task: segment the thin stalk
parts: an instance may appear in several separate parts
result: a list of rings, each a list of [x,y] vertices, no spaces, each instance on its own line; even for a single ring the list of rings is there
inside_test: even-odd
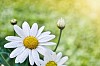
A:
[[[54,50],[55,53],[59,45],[61,37],[62,31],[62,29],[60,29],[60,33],[57,44]]]
[[[8,62],[6,60],[2,54],[1,55],[0,53],[1,57],[5,63],[5,65],[10,66]]]
[[[9,56],[9,53],[4,52],[0,52],[0,54],[5,54]]]
[[[14,33],[14,37],[16,35],[15,30],[13,28]]]

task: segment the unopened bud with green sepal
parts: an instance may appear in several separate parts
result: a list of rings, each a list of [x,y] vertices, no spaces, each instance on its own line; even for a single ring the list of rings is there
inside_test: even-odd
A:
[[[9,22],[13,25],[16,25],[17,24],[17,20],[15,19],[13,19]]]
[[[63,29],[65,28],[65,22],[63,18],[60,18],[57,23],[58,28],[62,30]]]

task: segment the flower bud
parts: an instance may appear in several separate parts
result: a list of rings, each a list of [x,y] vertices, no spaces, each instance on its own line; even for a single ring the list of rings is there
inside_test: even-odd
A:
[[[17,20],[15,19],[13,19],[10,21],[12,25],[16,25],[17,24]]]
[[[57,23],[58,28],[62,30],[63,29],[65,28],[65,22],[63,18],[60,18]]]

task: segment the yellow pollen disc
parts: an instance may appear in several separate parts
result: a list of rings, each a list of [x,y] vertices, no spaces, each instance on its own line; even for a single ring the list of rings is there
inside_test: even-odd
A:
[[[32,36],[29,36],[25,38],[23,42],[23,43],[26,48],[33,49],[37,48],[38,44],[38,40],[36,38]]]
[[[57,65],[54,61],[50,61],[45,65],[48,66],[57,66]]]

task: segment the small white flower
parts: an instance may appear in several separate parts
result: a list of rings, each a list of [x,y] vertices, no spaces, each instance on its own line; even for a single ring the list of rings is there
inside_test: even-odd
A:
[[[23,63],[28,56],[29,56],[29,59],[30,65],[34,65],[34,61],[35,62],[37,66],[39,66],[40,63],[37,61],[40,60],[39,55],[39,53],[43,55],[45,55],[47,50],[50,50],[45,47],[47,45],[54,45],[56,44],[52,42],[48,42],[56,37],[54,36],[56,35],[50,35],[50,32],[49,31],[45,32],[42,33],[42,32],[44,28],[44,26],[42,26],[38,31],[38,27],[37,23],[34,23],[30,29],[30,27],[28,23],[26,22],[25,21],[22,25],[22,30],[19,26],[15,25],[14,24],[14,28],[15,32],[19,35],[19,37],[15,36],[9,36],[5,38],[6,40],[11,41],[3,46],[6,48],[16,48],[15,51],[14,49],[10,55],[10,58],[12,58],[16,57],[15,62],[16,63]]]
[[[63,18],[60,18],[57,23],[58,28],[60,29],[64,29],[65,25],[65,22]]]
[[[62,53],[60,51],[57,55],[55,52],[50,53],[52,52],[49,53],[48,51],[47,53],[44,57],[44,61],[41,60],[40,63],[41,61],[41,66],[67,66],[63,64],[68,60],[68,57],[67,56],[63,57],[62,58]]]

